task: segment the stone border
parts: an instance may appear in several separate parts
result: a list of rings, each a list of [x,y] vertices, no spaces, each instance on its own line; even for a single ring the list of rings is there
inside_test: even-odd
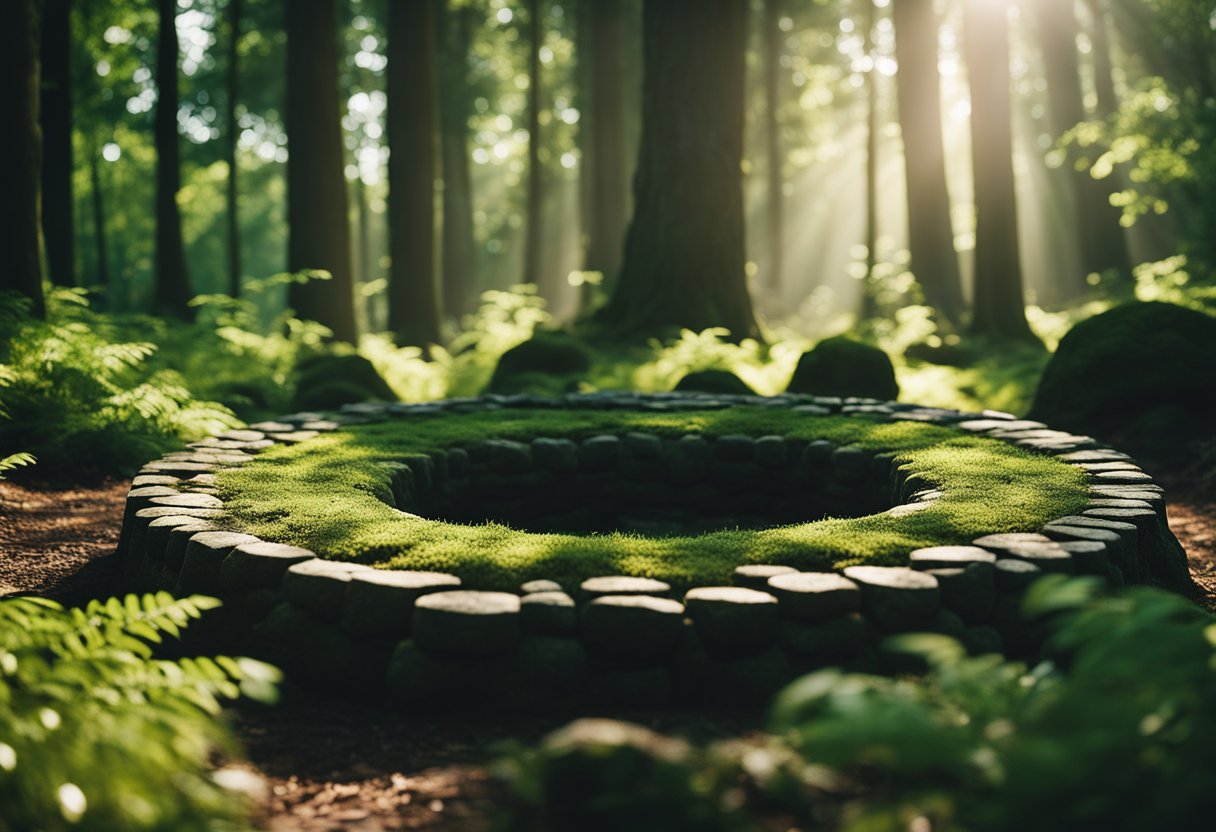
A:
[[[1163,490],[1128,457],[1093,440],[999,412],[968,413],[899,403],[786,395],[773,397],[678,394],[596,393],[553,399],[525,396],[490,396],[430,403],[346,405],[339,414],[299,413],[219,434],[145,466],[131,484],[118,552],[125,582],[131,590],[216,594],[227,602],[199,633],[281,663],[296,678],[319,685],[390,697],[403,705],[431,707],[539,708],[590,703],[653,707],[667,703],[732,705],[763,700],[797,674],[825,665],[896,669],[899,657],[885,657],[880,642],[892,632],[930,631],[957,637],[970,651],[1022,655],[1035,647],[1035,633],[1019,620],[1020,593],[1042,573],[1088,574],[1116,584],[1149,582],[1185,589],[1187,579],[1169,566]],[[305,441],[348,424],[419,415],[507,408],[580,408],[682,411],[738,406],[790,407],[810,415],[862,415],[876,420],[929,422],[995,438],[1079,467],[1090,476],[1091,502],[1078,514],[1054,519],[1036,532],[987,535],[966,546],[936,546],[910,552],[907,567],[855,566],[838,573],[802,573],[785,566],[740,565],[730,587],[695,587],[678,600],[661,580],[605,575],[568,588],[546,580],[525,582],[517,594],[468,590],[455,575],[389,570],[319,559],[312,552],[221,529],[214,472],[245,464],[268,446]],[[887,460],[899,514],[927,504],[941,495],[930,482],[902,481]],[[578,451],[600,456],[610,443],[585,440]],[[874,457],[840,460],[867,473]],[[564,447],[547,449],[557,466],[567,464]],[[833,456],[855,450],[826,447],[812,451]],[[506,451],[538,449],[515,442]]]

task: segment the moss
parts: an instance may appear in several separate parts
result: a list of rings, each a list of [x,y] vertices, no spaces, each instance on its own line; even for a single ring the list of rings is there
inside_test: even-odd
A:
[[[561,332],[536,332],[532,338],[506,351],[500,358],[487,388],[488,392],[500,393],[521,392],[520,385],[527,387],[530,378],[532,383],[536,382],[538,376],[584,376],[592,367],[592,356],[590,350],[580,340]],[[562,386],[568,386],[570,379],[553,382]]]
[[[1118,433],[1175,444],[1180,436],[1210,434],[1212,413],[1216,403],[1216,318],[1178,305],[1155,302],[1125,304],[1077,324],[1062,340],[1042,376],[1030,416],[1066,429],[1105,435]]]
[[[792,393],[846,397],[850,396],[892,400],[898,397],[899,390],[891,360],[881,349],[842,336],[822,340],[810,351],[801,356],[787,390]]]
[[[945,543],[963,543],[986,533],[1035,530],[1052,518],[1081,510],[1088,496],[1082,472],[1050,458],[1031,455],[1002,442],[917,423],[881,423],[858,417],[813,418],[781,408],[732,408],[679,414],[621,411],[507,411],[418,417],[352,427],[295,446],[270,449],[243,468],[220,473],[217,484],[227,502],[230,524],[269,540],[307,547],[326,557],[398,568],[454,572],[471,587],[513,589],[523,581],[549,577],[571,587],[590,576],[620,573],[660,578],[678,587],[728,583],[732,569],[742,563],[781,563],[804,569],[827,570],[860,563],[901,564],[911,549]],[[470,446],[489,437],[524,440],[537,436],[579,439],[605,432],[624,434],[633,430],[665,436],[780,435],[806,441],[817,439],[895,454],[907,473],[941,486],[947,494],[931,508],[900,518],[879,514],[850,519],[833,519],[761,530],[731,530],[696,536],[652,538],[624,534],[583,535],[523,533],[498,524],[460,525],[405,515],[390,506],[392,463],[445,447]]]
[[[369,360],[361,355],[322,355],[311,357],[297,365],[298,380],[295,406],[302,409],[309,407],[327,408],[350,402],[377,399],[396,402],[397,397]]]
[[[754,395],[755,391],[737,376],[729,371],[714,369],[694,371],[684,375],[675,386],[676,391],[702,392],[715,394]]]

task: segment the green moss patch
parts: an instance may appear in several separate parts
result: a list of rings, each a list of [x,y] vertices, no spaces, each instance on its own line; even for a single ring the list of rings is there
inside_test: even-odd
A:
[[[509,410],[412,417],[351,427],[298,445],[272,448],[246,466],[217,475],[230,525],[268,540],[306,547],[325,557],[392,568],[455,573],[470,587],[514,590],[523,581],[548,577],[569,586],[596,575],[626,574],[659,578],[677,587],[728,583],[733,568],[744,563],[786,564],[803,570],[830,570],[858,564],[893,565],[905,563],[910,550],[931,545],[966,543],[986,533],[1035,530],[1054,518],[1082,510],[1088,497],[1082,470],[993,440],[941,427],[911,422],[880,422],[862,417],[814,417],[782,408],[739,408],[671,414],[627,411]],[[728,530],[693,536],[648,537],[621,533],[584,535],[525,533],[500,524],[463,525],[404,514],[393,506],[393,471],[438,450],[473,447],[492,438],[528,442],[536,436],[580,441],[604,434],[621,436],[638,432],[676,441],[682,437],[781,436],[793,442],[820,440],[894,458],[903,474],[940,489],[944,495],[925,509],[898,516],[886,513],[753,530]]]

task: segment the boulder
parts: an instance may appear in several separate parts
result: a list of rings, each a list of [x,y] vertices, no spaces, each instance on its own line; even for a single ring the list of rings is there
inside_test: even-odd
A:
[[[824,339],[800,358],[787,389],[789,393],[842,397],[861,397],[885,400],[896,400],[899,390],[890,358],[881,349],[841,336]]]

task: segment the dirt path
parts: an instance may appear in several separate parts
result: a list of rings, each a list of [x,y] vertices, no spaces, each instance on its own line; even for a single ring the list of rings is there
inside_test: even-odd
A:
[[[488,722],[448,719],[410,719],[388,709],[342,703],[291,691],[285,701],[275,708],[244,707],[233,716],[249,761],[237,766],[257,773],[265,783],[266,800],[258,821],[269,832],[326,832],[337,829],[364,832],[417,829],[480,832],[492,828],[498,793],[484,762],[501,739],[535,740],[560,720],[517,719]],[[0,483],[0,594],[39,593],[72,604],[116,592],[108,560],[117,541],[128,482],[111,480],[90,487]],[[1180,489],[1172,489],[1169,507],[1170,525],[1189,555],[1192,571],[1208,608],[1216,609],[1216,502],[1197,500]]]

